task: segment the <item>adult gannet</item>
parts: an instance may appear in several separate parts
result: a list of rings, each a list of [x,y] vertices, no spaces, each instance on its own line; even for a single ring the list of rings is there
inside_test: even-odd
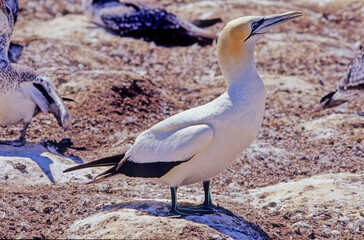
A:
[[[254,56],[254,49],[257,42],[262,36],[275,26],[302,16],[302,12],[290,12],[282,14],[260,17],[243,17],[230,21],[224,28],[219,37],[217,46],[218,62],[227,83],[227,90],[218,98],[204,105],[179,113],[160,122],[142,133],[137,137],[133,146],[124,154],[106,158],[70,168],[64,172],[85,168],[100,166],[114,166],[98,176],[92,182],[96,182],[113,177],[122,177],[143,178],[170,186],[172,197],[171,213],[182,214],[211,212],[211,203],[209,189],[209,180],[228,167],[251,143],[258,134],[263,118],[265,106],[266,91],[263,82],[255,69]],[[204,182],[205,200],[202,208],[196,210],[182,209],[177,206],[176,193],[177,187],[195,183],[200,181]]]
[[[67,108],[52,82],[48,79],[37,75],[34,71],[15,64],[11,65],[7,55],[13,26],[12,13],[5,4],[4,0],[0,0],[0,89],[0,125],[10,125],[23,121],[23,129],[20,138],[14,141],[0,141],[0,144],[6,144],[16,146],[24,146],[26,131],[33,116],[42,111],[46,113],[51,112],[57,118],[58,122],[62,127],[67,128],[70,124],[71,119]]]
[[[119,35],[137,38],[141,38],[147,41],[152,41],[159,45],[168,46],[188,46],[197,43],[201,45],[211,44],[217,37],[216,35],[204,30],[185,20],[181,19],[161,8],[153,8],[130,2],[121,2],[118,0],[83,0],[83,8],[85,13],[91,21],[108,29]],[[200,26],[208,26],[221,21],[220,19],[215,19],[198,21]]]
[[[321,98],[318,110],[335,107],[340,105],[352,99],[359,99],[364,102],[364,58],[364,51],[361,52],[349,65],[346,71],[345,76],[339,79],[336,90],[325,95]]]

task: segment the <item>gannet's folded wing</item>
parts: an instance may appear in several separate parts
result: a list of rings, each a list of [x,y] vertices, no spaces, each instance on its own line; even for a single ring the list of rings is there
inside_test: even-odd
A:
[[[66,172],[90,167],[107,166],[113,166],[113,167],[95,177],[92,183],[99,182],[121,174],[129,177],[152,178],[159,178],[163,176],[175,167],[192,159],[196,155],[204,151],[208,146],[214,137],[214,133],[212,127],[206,124],[198,124],[185,127],[172,128],[174,130],[165,131],[149,129],[141,134],[136,140],[134,144],[127,153],[101,159],[64,170]]]
[[[24,82],[20,84],[21,91],[22,90],[25,94],[25,95],[33,100],[38,106],[42,112],[47,113],[49,112],[49,107],[48,102],[45,95],[40,91],[33,85],[33,82]]]
[[[36,77],[30,81],[25,81],[20,83],[20,87],[23,92],[37,104],[41,111],[46,113],[50,112],[54,114],[58,121],[59,125],[66,129],[70,126],[71,122],[71,117],[69,112],[61,97],[59,95],[53,83],[49,79],[45,78]]]
[[[177,128],[170,131],[158,131],[148,130],[144,132],[138,137],[133,145],[126,154],[126,158],[130,161],[138,163],[167,162],[183,161],[191,159],[195,155],[205,150],[212,140],[214,136],[214,132],[211,126],[204,124],[200,124],[196,125],[192,125],[187,127]]]

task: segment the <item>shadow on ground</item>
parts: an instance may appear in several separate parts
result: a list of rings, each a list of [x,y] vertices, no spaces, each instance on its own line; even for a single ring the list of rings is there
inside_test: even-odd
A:
[[[271,239],[262,229],[261,227],[226,209],[221,207],[214,207],[214,213],[200,216],[196,215],[184,216],[178,216],[172,215],[169,211],[170,203],[162,200],[136,200],[134,201],[109,205],[103,205],[102,211],[110,211],[116,209],[133,209],[160,217],[164,217],[184,219],[190,221],[206,225],[222,233],[235,239]],[[188,203],[184,203],[183,205],[188,205]]]
[[[28,143],[21,147],[16,147],[5,145],[0,145],[0,161],[4,171],[5,179],[8,179],[9,175],[15,175],[20,173],[25,174],[29,174],[31,175],[38,170],[32,166],[31,162],[36,163],[41,171],[46,175],[48,179],[51,183],[55,183],[54,173],[55,169],[51,167],[52,163],[57,165],[65,163],[60,159],[66,157],[66,156],[51,154],[48,149],[38,144],[32,143]],[[77,163],[83,162],[83,161],[76,157],[67,157]],[[71,163],[73,162],[69,161]]]

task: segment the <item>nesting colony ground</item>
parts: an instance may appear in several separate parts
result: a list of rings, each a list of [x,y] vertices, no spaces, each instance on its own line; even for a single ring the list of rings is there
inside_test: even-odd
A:
[[[185,239],[222,238],[238,238],[244,230],[239,224],[240,219],[257,224],[273,239],[364,239],[364,118],[356,114],[364,111],[363,102],[350,102],[345,110],[333,109],[318,112],[314,111],[322,95],[336,87],[336,81],[344,74],[346,67],[364,45],[364,1],[336,1],[240,1],[236,0],[214,1],[185,0],[177,1],[161,0],[158,4],[188,20],[221,17],[223,22],[209,29],[217,32],[231,19],[244,15],[267,15],[294,10],[302,11],[305,16],[283,25],[264,37],[256,47],[257,68],[266,84],[268,94],[264,121],[259,135],[255,141],[231,167],[213,179],[212,194],[213,202],[235,213],[233,219],[216,218],[219,226],[198,218],[178,219],[160,216],[169,206],[169,189],[149,182],[122,179],[93,185],[84,185],[97,171],[81,171],[79,176],[60,174],[63,169],[76,163],[72,160],[51,154],[37,144],[30,144],[23,148],[0,147],[0,238],[124,237]],[[18,62],[48,75],[54,82],[62,96],[76,100],[67,103],[74,118],[72,128],[64,132],[50,115],[40,114],[32,121],[28,133],[28,142],[38,143],[42,140],[60,140],[69,137],[76,147],[86,147],[85,151],[68,150],[65,155],[80,157],[84,162],[125,151],[142,130],[175,113],[210,101],[224,92],[225,84],[217,63],[216,46],[164,48],[138,40],[114,36],[89,22],[82,14],[80,2],[75,0],[61,1],[52,0],[30,1],[20,0],[20,13],[12,39],[25,47]],[[202,201],[202,185],[196,184],[180,188],[179,195],[182,204],[188,202],[197,203]],[[22,125],[0,128],[0,138],[17,138]]]

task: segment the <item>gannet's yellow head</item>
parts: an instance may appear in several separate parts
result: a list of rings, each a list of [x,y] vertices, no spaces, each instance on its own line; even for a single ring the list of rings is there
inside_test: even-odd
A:
[[[254,63],[254,49],[255,45],[260,38],[271,29],[276,26],[302,16],[302,12],[290,12],[281,14],[266,16],[248,16],[235,19],[227,23],[220,35],[218,41],[218,62],[225,77],[229,78],[230,72],[234,72],[234,66],[241,68],[244,65]]]

